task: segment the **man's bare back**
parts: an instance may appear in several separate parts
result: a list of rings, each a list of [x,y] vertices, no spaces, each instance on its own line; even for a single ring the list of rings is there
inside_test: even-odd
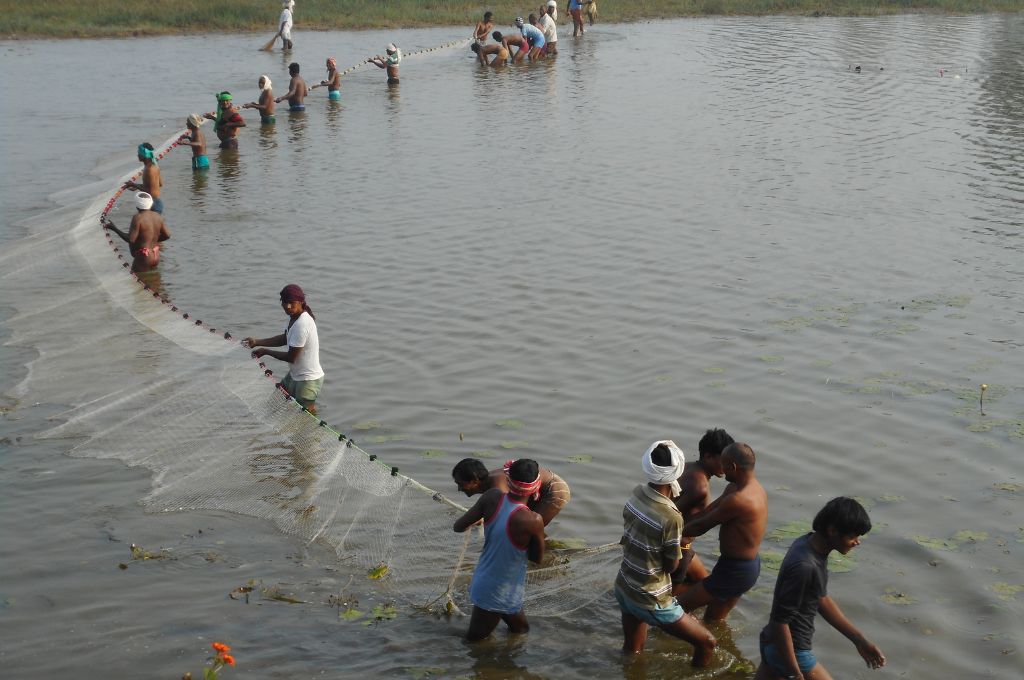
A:
[[[290,106],[299,106],[304,104],[304,99],[308,93],[308,87],[305,81],[300,75],[296,74],[291,78],[288,99]]]
[[[741,488],[734,483],[730,483],[716,503],[728,504],[735,508],[730,517],[721,524],[719,536],[720,551],[723,556],[739,559],[752,559],[756,557],[765,532],[767,519],[767,495],[759,481],[751,477]]]

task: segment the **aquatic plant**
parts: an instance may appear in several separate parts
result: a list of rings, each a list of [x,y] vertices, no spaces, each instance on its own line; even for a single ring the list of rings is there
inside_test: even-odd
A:
[[[203,670],[203,680],[216,680],[219,676],[219,671],[226,666],[236,666],[235,658],[230,653],[231,649],[229,646],[219,642],[213,642],[211,646],[215,652],[213,656],[208,660],[207,665]],[[192,674],[189,672],[183,676],[182,680],[192,680]]]

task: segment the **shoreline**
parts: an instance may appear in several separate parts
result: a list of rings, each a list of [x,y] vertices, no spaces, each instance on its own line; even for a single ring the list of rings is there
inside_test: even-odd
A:
[[[43,0],[35,6],[14,5],[10,0],[0,0],[0,40],[120,38],[237,33],[274,33],[279,6],[260,0],[235,0],[229,4],[191,0],[166,0],[158,6],[142,6],[125,11],[123,4],[112,0],[95,0],[87,4],[69,0]],[[769,16],[844,17],[868,17],[925,14],[961,16],[981,14],[1014,13],[1024,12],[1024,0],[882,0],[870,4],[855,0],[645,0],[633,4],[598,0],[598,23],[629,23],[687,18],[762,17]],[[408,29],[465,25],[467,36],[484,10],[493,11],[498,26],[512,23],[512,17],[529,12],[530,3],[499,0],[485,6],[457,0],[437,9],[427,8],[418,0],[393,0],[386,6],[366,0],[347,0],[343,8],[328,0],[306,0],[296,10],[295,31],[314,31]],[[569,15],[560,7],[559,26],[566,26]]]

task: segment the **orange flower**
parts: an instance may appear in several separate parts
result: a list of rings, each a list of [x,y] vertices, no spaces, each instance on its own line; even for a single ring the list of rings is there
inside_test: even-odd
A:
[[[231,666],[235,666],[235,660],[233,656],[229,654],[224,653],[221,658],[227,665]]]
[[[230,651],[230,647],[224,644],[217,642],[213,642],[211,646],[216,651],[220,653],[225,653]]]

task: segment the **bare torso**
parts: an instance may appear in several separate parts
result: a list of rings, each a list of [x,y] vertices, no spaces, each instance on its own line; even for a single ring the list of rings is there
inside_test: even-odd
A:
[[[162,179],[157,165],[154,161],[149,166],[144,168],[142,175],[142,182],[143,190],[150,194],[154,199],[159,198],[161,193]]]
[[[262,91],[259,100],[261,115],[264,116],[270,116],[274,114],[275,104],[272,90],[268,88],[268,89]]]
[[[695,516],[705,509],[710,502],[710,477],[698,461],[685,464],[683,473],[678,479],[681,489],[680,495],[675,499],[676,506],[683,516],[684,520],[688,520]]]
[[[741,488],[730,482],[721,497],[732,496],[731,502],[737,503],[737,514],[721,525],[719,535],[720,551],[723,556],[739,559],[753,559],[757,556],[766,528],[768,506],[766,493],[757,479],[752,478]]]
[[[288,101],[291,106],[298,106],[304,104],[304,99],[308,92],[307,84],[301,76],[296,75],[291,78]]]
[[[165,222],[160,214],[149,210],[137,213],[132,219],[128,242],[130,251],[133,256],[132,272],[144,272],[156,268],[159,261],[160,242],[169,237]]]

